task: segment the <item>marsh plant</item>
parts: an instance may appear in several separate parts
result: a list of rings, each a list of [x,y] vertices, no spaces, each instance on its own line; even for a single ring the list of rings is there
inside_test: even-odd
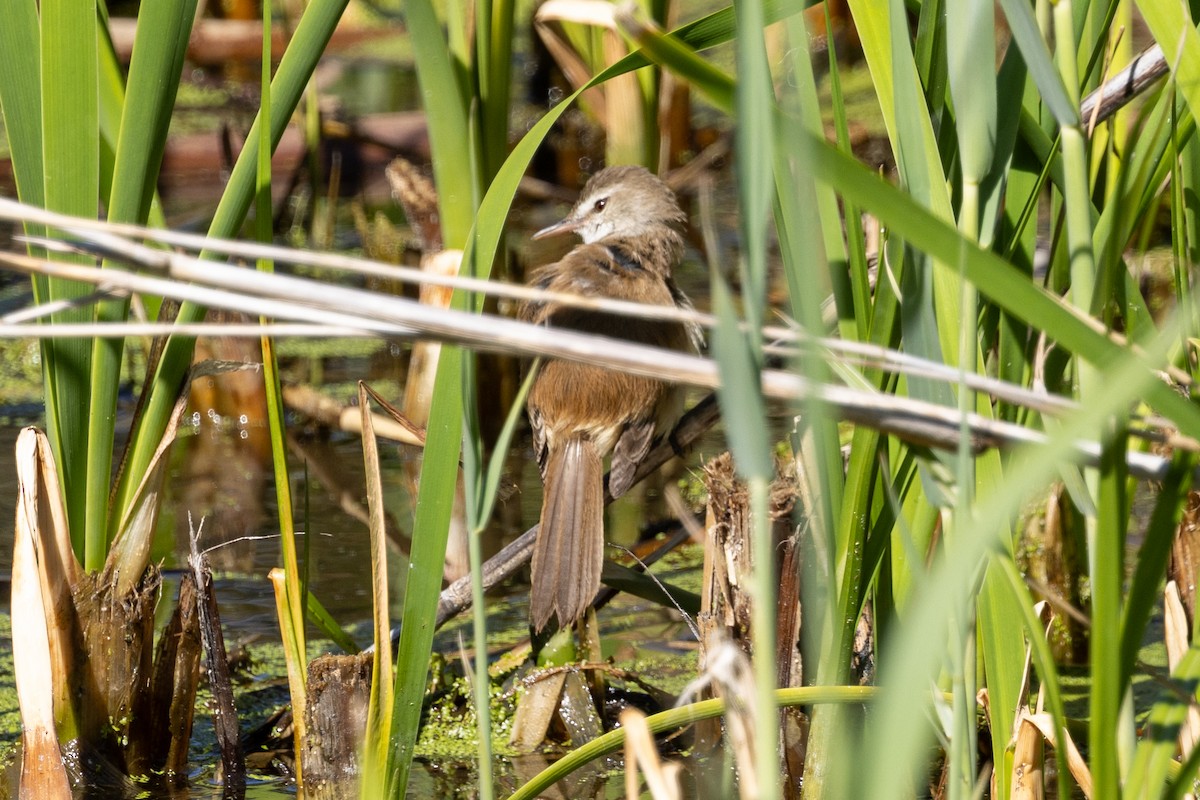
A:
[[[848,685],[855,628],[865,607],[874,611],[880,690],[865,721],[839,703],[813,705],[803,787],[806,796],[909,796],[931,768],[928,744],[939,743],[944,792],[962,798],[989,784],[996,796],[1010,796],[1035,763],[1014,754],[1015,731],[1033,718],[1053,748],[1060,797],[1079,785],[1094,796],[1177,795],[1191,786],[1196,754],[1175,761],[1180,704],[1195,691],[1189,651],[1173,664],[1176,693],[1147,710],[1130,701],[1138,648],[1162,589],[1169,548],[1191,484],[1196,409],[1186,398],[1192,377],[1190,265],[1196,227],[1187,198],[1194,182],[1195,10],[1183,3],[1059,2],[874,2],[849,0],[848,4],[895,161],[895,173],[881,175],[851,154],[835,50],[809,55],[809,26],[822,16],[775,4],[741,3],[664,35],[644,11],[622,6],[614,20],[637,49],[593,78],[595,84],[651,64],[672,72],[732,121],[741,236],[734,294],[725,269],[711,271],[712,336],[726,435],[755,510],[754,696],[759,709],[753,738],[761,797],[780,795],[773,630],[775,593],[766,506],[773,465],[764,401],[791,375],[799,421],[795,451],[808,483],[804,634],[806,681],[816,691]],[[1089,683],[1085,764],[1073,744],[1082,735],[1064,716],[1062,682],[1013,554],[1017,515],[1058,480],[1064,481],[1086,554]],[[464,264],[491,264],[517,183],[539,142],[579,92],[557,105],[516,144],[480,202]],[[1133,110],[1082,113],[1080,99],[1128,64],[1135,13],[1161,48],[1167,77]],[[1140,243],[1148,240],[1160,209],[1168,209],[1174,310],[1152,317],[1139,286]],[[895,369],[883,358],[831,359],[820,301],[832,294],[837,338],[871,352],[900,351],[926,366],[920,372]],[[803,331],[783,371],[768,359],[762,330],[769,314],[784,314]],[[1133,476],[1160,480],[1139,551],[1129,554]],[[865,394],[898,414],[943,420],[920,431],[862,410]],[[869,259],[860,220],[865,213],[879,221],[885,236]],[[732,40],[733,72],[717,67],[704,51]],[[767,287],[775,278],[785,288],[783,307],[767,309]],[[979,738],[990,738],[992,762],[978,763]],[[1150,442],[1169,431],[1172,449],[1152,451]],[[767,32],[777,45],[787,58],[768,61]],[[461,381],[450,371],[446,398],[459,396]],[[776,277],[767,268],[775,246],[782,262]],[[442,441],[457,448],[457,418]]]
[[[23,591],[19,617],[42,635],[14,637],[19,682],[43,700],[34,727],[44,739],[96,750],[131,775],[166,769],[161,759],[144,757],[157,734],[140,704],[149,687],[158,572],[148,566],[167,449],[181,413],[195,338],[171,335],[159,344],[119,470],[113,471],[117,395],[125,346],[122,337],[44,337],[41,344],[47,433],[23,437],[23,504],[16,549],[24,568],[13,583]],[[111,222],[162,224],[155,188],[196,9],[196,2],[148,3],[140,9],[133,56],[126,73],[118,63],[108,32],[106,7],[92,0],[39,3],[16,0],[5,4],[0,63],[0,101],[19,197],[29,204],[91,220],[102,214]],[[236,236],[254,197],[270,184],[257,161],[276,145],[346,4],[337,0],[311,3],[300,18],[261,111],[209,227],[210,236]],[[34,302],[48,310],[44,320],[51,326],[123,322],[131,311],[128,296],[83,299],[88,285],[60,274],[32,277]],[[29,245],[30,256],[49,256],[59,265],[94,263],[92,256],[48,253],[42,243]],[[174,318],[184,324],[203,319],[204,306],[185,302]],[[54,761],[40,749],[27,754],[26,768],[36,773]],[[25,232],[35,240],[49,231],[30,223]],[[151,311],[159,307],[153,292],[144,297]]]
[[[503,259],[505,223],[522,175],[557,120],[591,87],[640,70],[666,70],[729,122],[739,224],[737,261],[710,269],[709,357],[677,360],[615,347],[604,365],[640,371],[716,389],[731,456],[749,497],[753,555],[750,756],[758,797],[910,797],[935,773],[939,796],[1040,796],[1049,780],[1058,795],[1180,797],[1191,791],[1200,757],[1185,721],[1199,678],[1186,558],[1173,572],[1184,597],[1162,601],[1174,536],[1189,502],[1200,430],[1200,412],[1191,400],[1197,313],[1190,288],[1197,241],[1195,113],[1200,102],[1200,50],[1196,3],[1111,0],[847,0],[895,168],[862,163],[851,150],[838,49],[808,50],[823,9],[799,4],[741,2],[665,33],[666,8],[619,6],[609,25],[630,47],[513,141],[508,132],[513,4],[452,4],[443,23],[428,0],[410,0],[404,8],[428,115],[444,246],[462,250],[463,278],[486,278]],[[154,222],[153,185],[192,11],[172,4],[144,4],[136,53],[123,87],[110,79],[102,15],[88,2],[6,0],[0,36],[0,92],[22,200],[85,217]],[[404,331],[449,342],[438,357],[396,661],[378,661],[363,794],[403,796],[419,724],[450,520],[461,469],[474,576],[481,573],[477,538],[493,509],[499,469],[478,423],[473,347],[578,359],[601,359],[566,334],[548,337],[512,321],[481,318],[483,289],[471,282],[436,319],[356,306],[359,324],[384,336]],[[71,540],[85,570],[100,569],[158,449],[190,357],[190,339],[172,336],[148,381],[132,452],[110,498],[111,428],[120,339],[45,340],[48,427]],[[768,508],[778,446],[766,421],[768,401],[789,403],[797,424],[787,443],[801,483],[803,687],[777,687],[775,609],[802,598],[780,596]],[[249,139],[209,233],[234,236],[265,176],[255,162],[277,140],[344,5],[316,0],[306,10],[271,85],[269,111]],[[1078,608],[1020,573],[1015,554],[1018,517],[1053,492],[1073,520],[1087,592]],[[1048,645],[1040,601],[1086,620],[1087,719],[1066,718],[1062,672]],[[1084,99],[1130,63],[1135,29],[1156,42],[1157,84],[1119,110]],[[1175,634],[1165,692],[1147,709],[1131,692],[1150,620],[1161,606]],[[781,781],[779,706],[805,703],[810,714],[802,788]],[[516,793],[530,798],[581,761],[620,746],[621,731],[585,745]],[[877,685],[852,686],[855,632],[870,608]],[[1140,272],[1147,241],[1164,252],[1167,303],[1148,304]],[[655,733],[724,711],[714,699],[645,720]],[[118,320],[128,312],[122,300],[58,311],[55,321]],[[487,633],[480,577],[474,587],[476,675],[486,674]],[[35,277],[38,301],[81,296],[81,283]],[[1130,507],[1139,481],[1153,481],[1149,513],[1134,526]],[[491,797],[491,760],[480,746],[479,794]],[[862,219],[874,218],[883,234],[868,252]],[[202,305],[184,302],[178,320],[200,320]],[[476,682],[476,707],[487,708],[487,681]],[[479,742],[490,742],[487,714],[479,716]],[[645,136],[655,136],[653,114],[642,115]]]

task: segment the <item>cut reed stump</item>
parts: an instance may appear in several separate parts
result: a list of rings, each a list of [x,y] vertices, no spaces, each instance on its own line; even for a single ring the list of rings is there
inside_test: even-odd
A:
[[[366,727],[371,682],[372,664],[371,653],[353,655],[325,655],[309,663],[307,683],[308,701],[305,710],[307,729],[301,761],[305,796],[311,800],[335,800],[358,797],[359,759]]]
[[[63,495],[48,436],[35,428],[24,428],[18,438],[16,452],[18,499],[14,536],[13,607],[22,611],[14,616],[14,663],[23,723],[33,733],[25,738],[39,764],[26,757],[23,771],[32,782],[21,789],[21,797],[63,796],[67,762],[74,772],[74,788],[101,796],[122,796],[130,775],[166,772],[172,748],[177,765],[187,740],[162,748],[163,732],[155,722],[185,711],[175,700],[194,692],[195,667],[176,665],[177,652],[170,645],[159,650],[160,663],[154,661],[154,614],[161,588],[161,572],[148,561],[169,450],[186,404],[180,399],[101,569],[86,573],[72,549]],[[180,681],[172,690],[155,693],[160,676],[163,684]],[[59,740],[72,755],[64,760],[57,751]],[[190,729],[190,720],[183,720],[179,730]]]
[[[749,588],[752,569],[752,522],[748,487],[736,477],[732,457],[727,452],[704,465],[704,480],[709,495],[702,592],[702,609],[698,620],[700,628],[700,670],[706,674],[714,665],[716,643],[731,642],[748,657],[752,656],[751,636],[752,600]],[[777,687],[793,687],[802,685],[802,666],[799,645],[801,619],[799,527],[793,513],[800,498],[800,486],[793,463],[780,462],[770,490],[771,534],[776,555],[777,615],[776,643]],[[785,751],[786,797],[798,796],[808,721],[799,709],[783,709],[781,715],[780,739]],[[702,746],[706,738],[715,742],[714,729],[697,731]]]
[[[135,719],[135,705],[146,708],[138,699],[149,690],[150,677],[153,673],[154,610],[160,595],[161,575],[156,565],[148,566],[139,581],[124,592],[119,584],[117,573],[111,563],[98,572],[82,574],[74,592],[76,615],[81,631],[83,646],[77,653],[84,660],[67,674],[78,699],[79,730],[82,740],[95,746],[99,754],[127,776],[149,763],[150,740],[156,738]]]

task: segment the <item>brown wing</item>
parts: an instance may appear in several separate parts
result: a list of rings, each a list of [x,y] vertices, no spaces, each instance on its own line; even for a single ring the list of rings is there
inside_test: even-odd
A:
[[[648,452],[653,441],[655,432],[655,419],[646,419],[630,423],[622,433],[615,446],[611,460],[608,489],[612,497],[617,498],[623,495],[632,485],[637,468]]]
[[[696,322],[689,322],[685,324],[687,346],[690,346],[690,352],[698,353],[702,351],[705,343],[703,328]],[[673,279],[667,277],[666,284],[672,299],[676,307],[690,311],[695,309],[687,295],[675,284]],[[685,352],[689,352],[685,347],[678,347]]]
[[[519,307],[517,316],[521,321],[541,324],[544,320],[546,304],[541,301],[524,301]],[[549,289],[558,270],[558,263],[553,263],[536,269],[530,276],[529,285],[534,288],[545,290]]]
[[[548,438],[544,418],[538,408],[530,406],[528,411],[532,434],[532,444],[542,480],[545,482],[548,457]]]
[[[548,435],[546,423],[543,414],[533,401],[534,398],[532,394],[527,402],[527,410],[532,433],[532,442],[541,477],[544,483],[546,476],[548,453]],[[518,318],[523,321],[538,324],[544,324],[547,308],[546,304],[537,302],[526,302],[519,307]],[[558,264],[552,264],[535,271],[531,278],[531,285],[541,289],[548,289]],[[536,383],[540,376],[534,379]]]

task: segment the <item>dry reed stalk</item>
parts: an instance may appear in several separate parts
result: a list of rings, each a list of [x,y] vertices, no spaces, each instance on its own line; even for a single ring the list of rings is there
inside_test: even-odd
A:
[[[245,755],[241,743],[227,656],[218,609],[213,591],[211,572],[205,557],[197,546],[204,521],[197,529],[192,529],[189,518],[189,550],[188,565],[196,589],[199,626],[204,643],[206,662],[213,699],[213,725],[221,760],[221,777],[227,792],[244,792],[246,777]]]
[[[1029,713],[1025,712],[1019,718],[1022,722],[1027,720],[1037,728],[1046,741],[1055,747],[1064,746],[1066,750],[1068,767],[1074,779],[1087,800],[1091,800],[1094,796],[1091,774],[1087,763],[1080,753],[1069,733],[1061,743],[1056,733],[1053,717],[1048,713]]]
[[[1196,612],[1197,577],[1200,573],[1200,492],[1194,491],[1189,492],[1171,547],[1171,552],[1168,567],[1168,577],[1175,585],[1176,591],[1181,601],[1190,628]]]
[[[673,762],[663,762],[654,741],[654,736],[647,725],[645,714],[636,708],[627,708],[620,713],[620,725],[626,732],[624,751],[625,790],[627,800],[635,800],[641,797],[638,775],[639,769],[645,775],[647,787],[653,800],[681,800],[682,796],[679,781],[681,766]]]
[[[1029,695],[1032,672],[1032,644],[1026,643],[1017,711],[1013,724],[1013,763],[1010,784],[1012,797],[1027,800],[1039,800],[1044,797],[1044,736],[1031,720],[1033,712],[1029,705]],[[1040,601],[1034,604],[1035,615],[1043,622],[1043,636],[1048,638],[1054,621],[1049,602]],[[979,701],[989,718],[992,712],[987,688],[979,690]],[[996,772],[993,766],[991,783],[993,796],[996,792]],[[1039,694],[1037,713],[1043,712],[1044,694]]]
[[[12,608],[22,610],[12,618],[14,673],[22,724],[22,758],[19,797],[23,800],[51,797],[71,797],[71,789],[59,747],[55,700],[65,700],[54,677],[74,659],[74,643],[62,626],[51,621],[70,619],[74,610],[70,595],[71,585],[79,570],[70,546],[54,460],[44,434],[28,427],[18,436],[16,461],[18,493],[12,575]]]
[[[147,710],[139,714],[150,729],[166,734],[152,740],[148,763],[140,770],[134,765],[135,774],[146,774],[154,764],[159,766],[170,783],[186,783],[188,770],[188,756],[195,711],[195,702],[199,676],[199,666],[202,650],[196,587],[193,576],[188,572],[181,577],[176,605],[170,621],[159,638],[154,661],[154,671],[149,692],[145,694]]]
[[[362,420],[359,409],[335,400],[308,386],[286,385],[282,387],[284,403],[290,408],[336,430],[362,435],[363,430]],[[372,418],[375,434],[382,438],[408,445],[424,447],[424,431],[407,420],[397,420],[373,413]]]
[[[577,89],[587,83],[592,77],[592,70],[583,58],[559,31],[556,24],[567,23],[594,26],[615,35],[614,5],[600,0],[548,0],[539,6],[534,18],[534,29],[572,88]],[[596,120],[598,127],[604,130],[612,130],[613,126],[608,126],[608,96],[604,87],[591,87],[579,99],[582,108]]]
[[[1172,673],[1191,646],[1190,637],[1191,625],[1175,581],[1169,580],[1164,589],[1164,638],[1167,651],[1169,668]],[[1186,719],[1180,727],[1179,736],[1179,745],[1181,757],[1185,760],[1200,741],[1200,710],[1194,702],[1189,705]]]
[[[162,268],[163,250],[148,251],[121,237],[138,238],[189,248],[195,252],[206,249],[243,259],[268,258],[276,261],[352,272],[428,287],[459,289],[501,299],[546,302],[648,318],[691,322],[710,329],[715,323],[712,315],[685,309],[545,291],[533,287],[460,276],[456,272],[407,267],[333,254],[302,251],[270,245],[209,239],[200,236],[68,217],[0,198],[0,217],[25,218],[70,229],[86,249],[90,231],[106,234],[104,244],[118,255],[153,268]],[[763,327],[762,334],[767,342],[797,343],[845,355],[847,362],[955,383],[964,377],[953,367],[867,343],[812,336],[792,325]],[[1048,413],[1069,413],[1077,408],[1072,401],[983,376],[968,374],[964,380],[968,387],[1018,405]],[[418,226],[423,241],[440,241],[439,234]],[[362,329],[351,326],[341,330],[341,334],[362,334]],[[408,212],[419,220],[426,218],[418,207]],[[298,327],[292,335],[317,335]],[[23,317],[3,318],[7,322],[18,322]]]
[[[1011,800],[1043,800],[1045,796],[1044,781],[1044,756],[1043,737],[1036,727],[1026,718],[1021,718],[1016,729],[1014,740],[1011,791]]]
[[[42,261],[14,254],[0,254],[2,262],[66,279],[114,284],[206,305],[353,328],[397,338],[428,337],[465,344],[482,351],[564,358],[648,377],[712,388],[720,383],[716,365],[711,359],[586,335],[570,331],[547,329],[485,314],[432,310],[402,298],[386,298],[343,287],[328,287],[277,273],[270,281],[275,297],[254,296],[121,272]],[[843,420],[871,427],[917,445],[956,452],[964,421],[958,410],[901,396],[882,395],[836,384],[814,384],[803,376],[780,370],[767,369],[761,373],[764,396],[775,399],[822,402]],[[1043,432],[969,413],[965,417],[972,452],[1046,442]],[[260,273],[193,259],[199,272],[190,265],[173,276],[178,279],[205,280],[205,272],[241,291],[245,284],[259,284]],[[1164,478],[1169,464],[1163,457],[1131,451],[1126,459],[1133,476],[1157,480]],[[1076,457],[1086,465],[1098,465],[1100,448],[1096,442],[1076,442]],[[1188,441],[1177,441],[1175,446],[1195,446]]]

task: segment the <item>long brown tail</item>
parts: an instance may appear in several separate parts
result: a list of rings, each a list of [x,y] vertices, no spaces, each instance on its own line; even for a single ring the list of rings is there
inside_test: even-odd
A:
[[[592,442],[585,438],[572,438],[556,444],[549,454],[544,479],[544,496],[539,528],[534,547],[532,565],[531,618],[535,631],[541,631],[556,613],[559,626],[572,623],[584,615],[598,591],[603,560],[603,470],[601,458]]]

